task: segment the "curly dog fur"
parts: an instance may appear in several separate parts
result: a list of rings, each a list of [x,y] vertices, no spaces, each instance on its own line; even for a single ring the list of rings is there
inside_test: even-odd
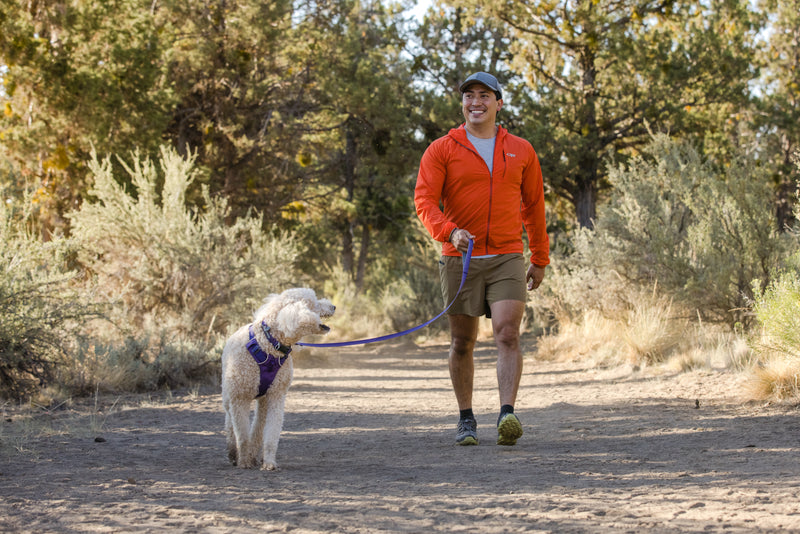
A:
[[[240,468],[253,468],[259,465],[266,470],[277,470],[276,454],[283,423],[285,399],[293,377],[293,366],[291,354],[286,360],[266,394],[256,399],[260,383],[260,371],[258,365],[246,347],[249,337],[248,324],[235,332],[227,341],[222,353],[222,400],[225,413],[228,459]],[[318,299],[313,290],[305,288],[288,289],[282,293],[269,295],[262,306],[255,312],[253,325],[258,326],[263,321],[270,327],[271,335],[281,343],[289,347],[306,335],[327,333],[329,328],[321,322],[322,318],[331,316],[336,308],[326,299]],[[268,340],[259,326],[253,330],[261,350],[277,356],[283,356]],[[255,398],[256,403],[255,416],[250,423],[251,404]]]

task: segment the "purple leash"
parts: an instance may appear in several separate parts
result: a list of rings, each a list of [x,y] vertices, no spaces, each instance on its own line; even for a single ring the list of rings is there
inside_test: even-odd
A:
[[[433,318],[424,323],[410,329],[400,332],[373,338],[353,341],[328,343],[307,343],[299,342],[295,345],[311,347],[340,347],[372,343],[391,339],[403,336],[416,331],[429,325],[444,315],[450,308],[460,293],[466,280],[474,243],[470,238],[467,252],[463,258],[463,264],[461,281],[457,292],[451,301],[443,311]]]

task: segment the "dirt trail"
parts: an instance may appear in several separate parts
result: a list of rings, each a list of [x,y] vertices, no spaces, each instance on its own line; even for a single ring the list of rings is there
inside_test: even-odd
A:
[[[654,374],[626,369],[588,370],[577,364],[526,361],[517,410],[527,432],[514,448],[494,445],[497,398],[492,344],[482,342],[477,349],[475,407],[481,444],[473,448],[453,446],[454,402],[447,373],[444,346],[380,345],[299,358],[278,454],[279,472],[240,470],[227,464],[222,426],[223,420],[219,394],[177,395],[166,402],[127,402],[108,411],[96,443],[88,413],[76,425],[85,431],[39,438],[22,446],[26,452],[9,454],[13,413],[4,416],[0,465],[0,532],[236,532],[482,532],[800,532],[800,442],[800,412],[796,409],[742,405],[735,395],[741,379],[720,370]]]

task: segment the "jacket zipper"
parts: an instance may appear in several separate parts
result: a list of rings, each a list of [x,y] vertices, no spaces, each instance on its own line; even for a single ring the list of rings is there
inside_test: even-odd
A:
[[[487,218],[486,231],[486,236],[484,254],[488,256],[489,252],[488,242],[490,234],[489,232],[491,224],[491,212],[493,197],[493,172],[489,171],[489,167],[477,151],[455,139],[453,139],[455,142],[474,154],[482,161],[484,162],[490,175],[489,207]],[[504,168],[503,172],[505,172],[505,153],[501,150],[503,156]],[[497,139],[495,141],[495,152],[496,148]],[[494,158],[494,152],[492,156]]]
[[[485,254],[488,255],[489,251],[488,243],[490,234],[491,218],[493,198],[493,171],[490,171],[490,180],[489,203],[489,208],[487,218],[486,231],[485,250]],[[487,169],[488,171],[488,164]]]

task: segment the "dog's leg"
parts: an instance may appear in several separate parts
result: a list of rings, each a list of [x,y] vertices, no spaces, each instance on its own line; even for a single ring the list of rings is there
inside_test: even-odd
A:
[[[268,396],[261,396],[256,401],[255,412],[250,435],[250,444],[254,460],[254,464],[258,464],[258,457],[263,445],[264,431],[267,415],[271,407],[268,403]]]
[[[233,428],[232,418],[229,403],[230,402],[224,401],[223,405],[225,413],[225,428],[227,451],[228,458],[232,465],[236,466],[238,461],[237,454],[237,447],[235,434]]]
[[[250,423],[249,419],[250,407],[250,401],[239,398],[232,400],[229,406],[237,454],[237,466],[241,468],[251,468],[256,466],[257,449],[253,449],[250,441]]]
[[[276,457],[279,439],[283,424],[285,400],[285,393],[275,398],[270,399],[269,409],[266,414],[266,424],[264,428],[263,439],[263,459],[262,470],[275,470],[279,467],[276,462]]]

